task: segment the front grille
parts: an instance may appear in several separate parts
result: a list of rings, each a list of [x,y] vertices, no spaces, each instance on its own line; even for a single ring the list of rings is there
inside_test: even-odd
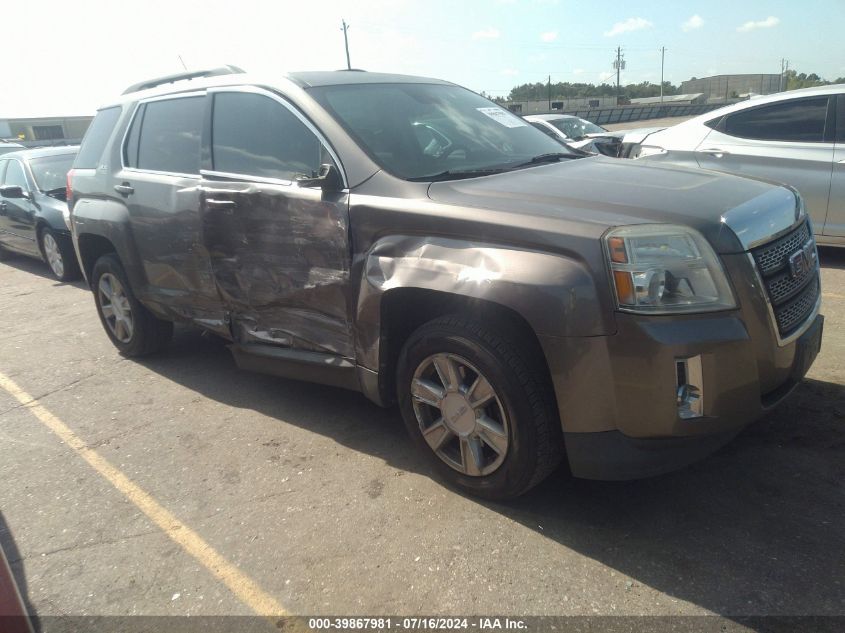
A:
[[[753,249],[751,253],[761,275],[766,292],[771,305],[774,319],[780,336],[784,338],[796,331],[810,317],[821,293],[817,265],[812,266],[799,276],[794,276],[789,261],[791,256],[800,251],[811,237],[809,225],[806,220],[791,232],[769,243]]]
[[[798,228],[773,242],[762,246],[752,251],[756,262],[762,275],[767,276],[788,266],[788,258],[802,247],[810,237],[806,220]]]
[[[775,309],[775,314],[781,334],[788,334],[803,322],[812,311],[817,301],[819,292],[819,284],[817,279],[813,279],[810,285],[796,297],[792,300],[778,308]]]

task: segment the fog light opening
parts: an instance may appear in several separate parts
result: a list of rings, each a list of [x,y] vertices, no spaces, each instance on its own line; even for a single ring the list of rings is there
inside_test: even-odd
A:
[[[703,416],[704,404],[703,374],[700,355],[690,358],[676,359],[676,402],[678,410],[678,414],[681,419],[691,419]]]

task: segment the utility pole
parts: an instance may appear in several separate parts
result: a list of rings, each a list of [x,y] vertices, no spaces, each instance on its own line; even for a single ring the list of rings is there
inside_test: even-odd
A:
[[[350,56],[349,52],[348,35],[347,33],[349,26],[343,18],[342,23],[342,29],[344,36],[345,48],[347,64],[347,69],[351,70]]]
[[[548,79],[548,108],[550,113],[552,111],[551,98],[552,100],[551,85],[551,78],[549,74]]]
[[[781,92],[788,88],[788,80],[785,74],[789,69],[789,61],[782,57],[781,62],[781,71],[779,83],[779,92]]]
[[[664,72],[665,50],[666,50],[665,46],[661,48],[661,71],[660,94],[660,102],[663,103],[664,99]]]
[[[617,106],[619,102],[620,92],[620,74],[621,70],[625,68],[625,64],[626,65],[621,52],[621,47],[617,47],[616,54],[616,58],[613,63],[613,67],[616,71],[616,90]]]

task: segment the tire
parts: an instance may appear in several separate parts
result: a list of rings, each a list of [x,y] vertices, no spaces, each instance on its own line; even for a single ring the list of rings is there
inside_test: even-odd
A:
[[[159,351],[167,345],[173,335],[173,323],[158,318],[138,301],[133,292],[119,258],[114,253],[101,256],[94,265],[91,277],[97,311],[106,333],[122,355],[129,357],[138,357],[148,355]]]
[[[517,497],[542,481],[558,466],[563,456],[563,439],[552,388],[538,359],[532,359],[527,346],[514,336],[505,334],[506,328],[481,322],[468,316],[458,314],[441,317],[426,323],[411,334],[400,353],[397,369],[397,395],[404,422],[415,443],[422,449],[445,480],[459,489],[487,499],[501,500]],[[456,369],[453,380],[441,378],[450,372],[449,366]],[[459,388],[444,389],[447,381],[458,382]],[[489,403],[479,407],[475,403],[485,401]]]
[[[81,278],[81,272],[72,243],[69,237],[58,233],[46,225],[38,233],[39,248],[54,276],[61,282],[73,281]]]

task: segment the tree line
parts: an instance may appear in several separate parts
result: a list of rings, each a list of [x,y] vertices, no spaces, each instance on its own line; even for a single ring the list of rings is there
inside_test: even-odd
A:
[[[551,91],[551,99],[594,97],[611,97],[616,95],[616,86],[605,82],[597,85],[589,83],[555,82],[551,84],[536,82],[522,84],[512,88],[507,98],[499,101],[532,101],[548,99]],[[799,73],[793,69],[783,73],[786,81],[786,90],[833,84],[845,83],[845,77],[840,77],[830,82],[813,73]],[[620,93],[630,99],[660,96],[660,84],[647,82],[635,83],[620,86]],[[680,87],[666,80],[663,84],[663,95],[671,95],[680,94]]]

